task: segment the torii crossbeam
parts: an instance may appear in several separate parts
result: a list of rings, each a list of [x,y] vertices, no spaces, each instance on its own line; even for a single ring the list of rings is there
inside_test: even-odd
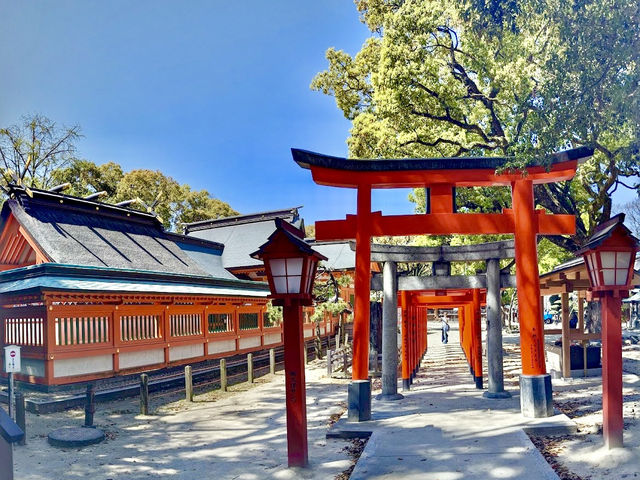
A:
[[[533,417],[552,416],[550,376],[546,374],[544,358],[544,341],[537,260],[536,238],[538,234],[550,235],[575,234],[575,217],[571,215],[550,215],[535,209],[533,185],[568,180],[574,177],[579,162],[593,155],[593,149],[581,147],[555,154],[549,159],[536,161],[527,167],[525,172],[495,173],[511,159],[503,157],[491,157],[379,160],[350,160],[292,148],[293,159],[303,168],[310,169],[315,182],[322,185],[357,189],[357,213],[342,219],[316,222],[316,240],[356,239],[356,259],[352,383],[349,390],[349,419],[361,421],[370,419],[370,384],[368,380],[369,302],[371,247],[371,236],[395,236],[429,234],[515,234],[516,273],[518,292],[522,363],[521,390],[521,405],[523,414]],[[513,209],[505,209],[500,213],[455,213],[455,187],[461,187],[511,185]],[[427,213],[412,215],[386,215],[371,211],[371,189],[376,188],[410,188],[423,187],[428,188]]]

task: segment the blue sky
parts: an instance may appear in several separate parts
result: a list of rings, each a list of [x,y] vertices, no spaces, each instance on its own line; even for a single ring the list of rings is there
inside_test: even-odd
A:
[[[315,186],[308,172],[293,164],[289,148],[298,147],[334,155],[346,156],[349,124],[330,97],[308,89],[313,75],[327,67],[324,53],[331,45],[355,54],[368,34],[351,0],[291,1],[246,0],[241,2],[141,0],[78,1],[50,0],[13,2],[5,0],[0,3],[0,86],[0,126],[16,123],[25,114],[40,112],[61,124],[80,124],[84,137],[78,144],[80,155],[99,164],[114,160],[128,170],[139,168],[157,169],[183,183],[208,191],[242,213],[246,213],[304,205],[302,212],[307,224],[319,219],[340,218],[355,211],[355,193],[349,190]],[[389,213],[409,213],[412,209],[405,191],[385,191],[374,196],[373,208]]]
[[[303,214],[308,224],[322,218],[339,218],[356,207],[353,191],[314,186],[309,173],[293,164],[289,148],[296,147],[345,156],[349,124],[330,97],[308,89],[313,76],[326,67],[325,50],[332,45],[355,54],[368,34],[350,0],[221,2],[217,1],[59,1],[1,2],[0,57],[1,70],[0,125],[16,123],[23,114],[39,112],[64,125],[80,124],[84,137],[78,144],[80,155],[99,164],[113,160],[128,170],[138,168],[158,169],[195,189],[205,189],[243,213],[304,205]],[[412,211],[404,191],[383,195],[384,203],[395,202],[394,211]]]

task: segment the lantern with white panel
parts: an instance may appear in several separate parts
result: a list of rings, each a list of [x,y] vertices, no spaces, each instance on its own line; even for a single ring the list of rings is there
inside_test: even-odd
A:
[[[603,419],[603,434],[606,446],[610,448],[623,447],[622,359],[622,342],[621,315],[622,299],[628,296],[634,276],[634,264],[639,242],[624,224],[624,214],[619,214],[597,227],[594,234],[577,254],[583,255],[589,276],[591,297],[600,301],[602,313]]]
[[[283,325],[286,383],[287,434],[288,460],[289,466],[304,467],[308,465],[308,448],[306,410],[306,398],[303,353],[304,344],[302,322],[302,305],[312,305],[312,290],[318,262],[327,259],[311,248],[304,240],[304,234],[301,230],[281,219],[275,219],[276,229],[262,246],[250,256],[263,260],[271,292],[272,304],[283,307]]]

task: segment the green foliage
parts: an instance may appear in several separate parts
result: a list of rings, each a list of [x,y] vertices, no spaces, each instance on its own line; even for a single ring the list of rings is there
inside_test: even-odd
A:
[[[175,231],[180,230],[181,224],[203,220],[219,218],[239,214],[226,203],[214,198],[205,190],[195,191],[188,185],[182,184],[158,171],[139,169],[124,173],[122,167],[114,162],[98,165],[87,160],[72,160],[68,166],[54,170],[51,176],[51,184],[71,183],[71,186],[64,193],[81,197],[103,191],[107,193],[98,200],[108,203],[115,203],[131,200],[136,200],[127,207],[152,212],[159,216],[165,228]]]
[[[326,312],[330,313],[330,315],[336,317],[345,310],[348,311],[351,309],[348,303],[341,299],[337,299],[339,300],[335,302],[324,302],[314,305],[314,311],[310,318],[312,322],[317,322],[322,321]]]
[[[274,306],[270,300],[267,304],[267,309],[264,318],[264,326],[267,327],[277,326],[281,324],[283,320],[283,311],[282,307],[278,306]]]
[[[608,218],[611,212],[611,191],[640,172],[640,103],[640,36],[636,27],[640,21],[640,5],[634,0],[589,0],[582,2],[558,0],[469,0],[449,3],[436,0],[357,0],[357,9],[372,34],[355,57],[332,48],[327,51],[328,69],[315,77],[310,87],[335,97],[338,107],[353,123],[348,141],[351,158],[386,158],[475,155],[504,155],[512,158],[511,168],[520,168],[533,158],[547,159],[552,152],[585,144],[597,149],[593,159],[581,166],[574,181],[536,186],[537,204],[551,212],[577,214],[577,237],[550,237],[554,244],[574,251],[592,231],[594,226]],[[496,211],[510,203],[507,189],[466,189],[457,196],[458,209],[470,211]],[[418,190],[412,196],[419,210],[424,208],[424,194]]]
[[[75,158],[76,147],[75,143],[81,135],[79,126],[67,127],[60,127],[53,121],[42,115],[34,114],[22,118],[21,123],[6,127],[0,129],[0,188],[6,192],[6,186],[10,183],[19,183],[27,186],[46,189],[54,186],[52,182],[52,174],[56,169],[64,167]]]
[[[332,316],[336,316],[345,311],[350,311],[352,307],[340,297],[340,288],[352,284],[353,278],[349,275],[342,275],[336,276],[330,271],[320,267],[314,283],[313,291],[314,305],[314,312],[311,316],[312,322],[320,322],[324,317],[325,312],[329,312]]]
[[[220,218],[229,216],[238,215],[238,212],[231,208],[229,204],[212,197],[207,190],[193,191],[188,185],[184,184],[181,188],[182,201],[178,205],[176,214],[178,223],[187,223],[210,219]]]
[[[97,165],[91,161],[78,159],[72,161],[67,167],[55,169],[52,173],[52,179],[51,183],[57,185],[65,183],[71,183],[70,187],[63,192],[66,194],[82,197],[102,191],[107,193],[100,200],[106,202],[110,202],[115,200],[117,190],[118,186],[124,175],[121,166],[113,162],[111,162],[101,165]]]

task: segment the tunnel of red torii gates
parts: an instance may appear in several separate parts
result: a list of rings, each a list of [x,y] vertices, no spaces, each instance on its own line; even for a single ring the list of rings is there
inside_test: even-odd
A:
[[[356,256],[352,379],[348,391],[348,417],[350,421],[365,421],[371,419],[371,385],[369,377],[369,336],[371,261],[371,238],[381,236],[439,235],[454,234],[514,234],[522,370],[520,381],[521,412],[527,417],[545,417],[553,415],[551,379],[546,370],[544,355],[544,338],[537,255],[537,235],[575,235],[575,215],[549,215],[543,210],[535,210],[533,185],[569,180],[574,177],[579,163],[592,156],[593,149],[580,147],[529,162],[525,172],[501,169],[514,159],[506,157],[486,157],[350,160],[292,148],[293,160],[303,168],[311,170],[313,180],[320,185],[357,189],[356,213],[341,220],[316,221],[316,239],[321,241],[354,239]],[[458,213],[455,208],[455,187],[511,186],[512,207],[499,213]],[[371,190],[383,188],[413,188],[424,187],[427,193],[426,213],[409,215],[385,215],[371,210]],[[418,352],[425,346],[420,338],[410,338]],[[471,295],[479,296],[480,292],[473,288]],[[477,352],[472,357],[472,362],[476,362]]]
[[[371,290],[383,292],[382,347],[382,392],[378,399],[393,400],[403,397],[397,393],[397,306],[401,307],[402,382],[404,391],[409,389],[427,347],[426,325],[428,310],[456,308],[458,313],[460,344],[467,360],[477,388],[483,389],[481,307],[486,305],[487,330],[488,388],[484,395],[490,398],[504,398],[510,396],[504,389],[502,353],[502,334],[500,312],[500,293],[502,288],[513,287],[516,283],[515,277],[509,274],[510,264],[502,272],[499,260],[515,258],[514,240],[471,245],[424,247],[372,244],[371,249],[371,261],[384,263],[382,274],[374,274],[371,281]],[[432,276],[411,276],[398,273],[397,263],[432,263]],[[479,262],[485,262],[485,272],[473,275],[451,275],[451,262]]]

